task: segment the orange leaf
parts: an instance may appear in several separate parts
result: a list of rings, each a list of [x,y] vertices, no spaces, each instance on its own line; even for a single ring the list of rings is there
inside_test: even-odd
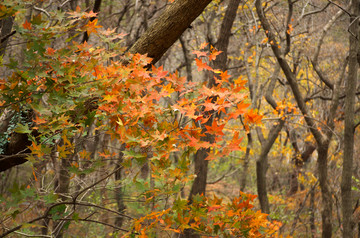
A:
[[[24,25],[23,23],[22,25],[24,29],[31,30],[32,29],[31,24],[31,23],[26,20],[25,21]]]
[[[204,69],[210,70],[211,72],[212,68],[205,63],[200,59],[195,59],[197,67],[198,67],[198,70],[199,72],[203,70]]]
[[[47,122],[45,119],[41,118],[40,118],[36,115],[35,119],[32,121],[35,122],[37,125],[42,124]]]
[[[97,30],[95,29],[100,28],[102,27],[99,25],[97,25],[98,19],[96,19],[92,21],[89,21],[87,25],[84,26],[84,27],[86,30],[88,35],[90,35],[90,33],[97,33]]]
[[[196,54],[197,57],[200,57],[207,56],[207,53],[205,52],[195,50],[195,51],[192,52],[192,54]]]
[[[47,47],[46,54],[51,55],[52,55],[57,51],[55,50],[54,49],[49,47],[48,49]]]
[[[209,43],[204,42],[204,44],[203,42],[200,46],[200,49],[204,49]]]
[[[205,126],[208,131],[208,132],[218,135],[224,135],[224,133],[222,131],[225,125],[225,124],[219,126],[216,121],[215,119],[212,123],[212,126],[206,126],[205,124]]]
[[[216,50],[214,47],[211,47],[211,54],[209,56],[209,60],[211,61],[216,59],[217,55],[218,55],[223,52],[221,51]]]
[[[258,114],[259,113],[256,113],[252,108],[245,116],[245,121],[248,122],[257,124],[261,123],[261,120],[263,116]]]

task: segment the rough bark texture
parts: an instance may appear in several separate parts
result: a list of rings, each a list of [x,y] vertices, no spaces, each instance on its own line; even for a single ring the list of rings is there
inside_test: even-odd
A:
[[[348,30],[353,34],[349,34],[350,42],[348,75],[346,83],[345,114],[344,142],[343,167],[341,185],[342,207],[342,213],[343,219],[342,223],[343,229],[343,237],[353,237],[352,224],[352,197],[351,186],[353,166],[354,146],[354,131],[355,103],[355,96],[357,85],[357,73],[359,65],[357,58],[359,54],[359,32],[359,19],[354,19],[360,15],[360,0],[354,0],[351,7],[352,9],[353,15],[350,19],[351,24]]]
[[[171,4],[159,17],[155,22],[135,43],[129,50],[130,53],[135,53],[146,54],[153,59],[152,64],[156,63],[167,50],[173,44],[198,16],[202,13],[205,8],[212,0],[178,0]]]

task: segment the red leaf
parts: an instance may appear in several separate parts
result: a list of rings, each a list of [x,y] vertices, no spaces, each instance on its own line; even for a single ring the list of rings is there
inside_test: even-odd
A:
[[[31,30],[32,29],[31,24],[31,23],[26,20],[25,21],[24,25],[23,23],[22,25],[24,29]]]

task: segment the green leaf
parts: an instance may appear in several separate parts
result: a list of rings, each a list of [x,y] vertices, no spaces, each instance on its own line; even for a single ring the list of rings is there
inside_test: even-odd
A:
[[[29,128],[27,124],[23,125],[18,123],[16,129],[15,127],[14,131],[21,134],[30,134],[32,132]]]
[[[45,204],[50,204],[56,202],[56,201],[58,197],[58,196],[59,195],[55,194],[49,193],[51,194],[48,194],[45,196],[44,197]]]

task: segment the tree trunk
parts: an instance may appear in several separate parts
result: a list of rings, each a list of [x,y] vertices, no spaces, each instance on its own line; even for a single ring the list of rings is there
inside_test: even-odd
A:
[[[240,180],[240,191],[244,191],[246,186],[247,180],[247,176],[250,159],[250,152],[252,145],[252,136],[250,131],[247,135],[248,142],[246,149],[245,155],[244,158],[244,162],[243,169]]]
[[[226,9],[225,15],[221,25],[218,41],[217,40],[216,46],[217,50],[222,51],[222,53],[216,57],[214,64],[216,68],[221,70],[224,71],[227,69],[227,61],[228,49],[229,41],[231,34],[231,29],[235,20],[240,0],[230,0],[230,1]]]
[[[315,194],[316,186],[315,188],[311,190],[310,199],[310,219],[309,217],[310,226],[311,238],[315,238],[316,233],[315,218]]]
[[[11,35],[12,35],[16,32],[11,30],[14,22],[15,17],[8,17],[6,18],[1,20],[0,23],[1,27],[0,40],[0,56],[3,56],[5,53],[8,41]]]
[[[130,53],[135,53],[146,54],[153,59],[152,64],[155,64],[167,50],[173,44],[198,16],[202,13],[205,8],[212,0],[178,0],[168,6],[168,7],[158,18],[155,22],[135,43],[129,50]]]
[[[271,148],[283,126],[285,122],[284,120],[279,120],[278,124],[273,126],[270,131],[267,139],[263,144],[261,149],[261,153],[258,160],[256,162],[256,169],[257,187],[258,195],[260,203],[261,210],[264,214],[265,213],[269,214],[270,210],[268,198],[267,193],[266,173],[268,168],[268,152],[269,154]]]
[[[345,114],[344,144],[343,165],[341,185],[342,207],[342,213],[343,219],[342,223],[343,229],[343,238],[353,237],[352,220],[352,197],[351,186],[353,167],[354,145],[354,132],[355,104],[355,96],[357,85],[357,78],[359,50],[359,28],[359,21],[357,18],[360,14],[360,0],[354,0],[351,7],[353,12],[353,16],[350,19],[351,24],[349,28],[349,38],[350,42],[348,75],[346,83]]]
[[[326,144],[320,145],[318,147],[318,165],[319,181],[321,190],[322,198],[322,209],[321,213],[322,217],[322,237],[325,238],[331,238],[332,236],[332,198],[328,183],[328,171],[327,173],[328,167],[327,163],[328,149],[329,145],[327,142]]]

